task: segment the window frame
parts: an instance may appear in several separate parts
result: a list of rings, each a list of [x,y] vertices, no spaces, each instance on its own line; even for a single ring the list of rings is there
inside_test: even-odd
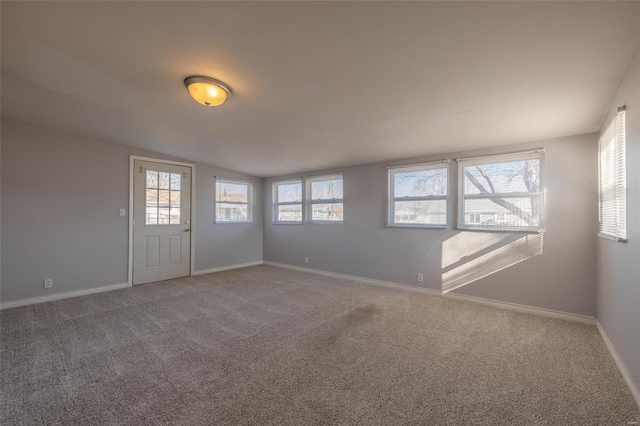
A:
[[[218,177],[217,175],[214,179],[214,224],[248,224],[253,223],[253,180],[247,180],[234,178]],[[243,184],[247,186],[247,203],[223,201],[218,200],[218,183]],[[217,205],[220,204],[228,204],[247,205],[247,220],[243,221],[219,220],[217,213]]]
[[[282,225],[302,225],[304,222],[304,213],[305,188],[302,178],[297,178],[293,179],[281,180],[272,182],[272,192],[273,206],[272,215],[273,213],[272,223]],[[278,186],[287,184],[300,184],[301,188],[301,202],[280,202],[278,199]],[[279,220],[278,207],[281,205],[300,205],[301,211],[301,221],[283,221]]]
[[[342,172],[306,177],[304,179],[304,186],[303,197],[304,202],[303,215],[303,222],[309,224],[344,224],[344,178]],[[341,198],[323,199],[313,200],[312,195],[311,186],[313,182],[324,181],[328,181],[330,180],[342,180],[343,188],[343,197]],[[313,204],[336,204],[338,203],[342,204],[343,208],[343,218],[340,220],[313,220]]]
[[[547,216],[546,185],[546,148],[542,148],[529,151],[514,152],[501,154],[467,158],[456,158],[458,169],[458,207],[457,224],[456,229],[468,231],[501,232],[509,232],[542,233],[545,231]],[[472,194],[465,196],[465,167],[474,166],[506,163],[520,161],[533,160],[537,158],[540,162],[539,173],[539,189],[542,199],[542,210],[539,226],[517,226],[505,227],[492,225],[470,224],[465,224],[465,199],[515,198],[532,196],[533,192],[516,192],[488,194]]]
[[[176,173],[157,170],[152,170],[145,167],[144,170],[145,179],[144,186],[145,195],[144,212],[144,226],[174,226],[182,224],[182,202],[180,201],[180,207],[178,207],[180,217],[177,223],[171,223],[171,211],[175,208],[171,206],[171,193],[178,192],[182,198],[183,185],[181,181],[185,178],[183,173]],[[169,210],[169,223],[160,223],[160,191],[169,191],[167,205],[169,206],[161,208]],[[156,223],[149,223],[149,208],[150,206],[146,198],[149,190],[156,190],[156,196]],[[160,174],[162,173],[169,174],[169,188],[161,188],[160,181]],[[156,187],[154,188],[148,187],[148,180],[149,172],[156,173]],[[180,189],[173,189],[172,178],[173,175],[178,175],[180,180]]]
[[[598,198],[599,202],[598,211],[598,237],[619,242],[627,242],[628,229],[627,206],[627,165],[626,122],[625,105],[618,108],[612,121],[598,139]],[[617,228],[614,232],[603,229],[605,210],[605,204],[603,184],[603,154],[604,144],[613,151],[608,165],[610,168],[609,173],[613,182],[614,191],[621,186],[624,191],[617,191],[611,198],[606,200],[615,204],[613,213],[616,217],[612,221]],[[622,178],[622,182],[618,182],[618,178]],[[609,140],[604,141],[605,137]]]
[[[387,213],[387,227],[418,228],[447,229],[450,225],[450,214],[449,197],[451,185],[450,159],[434,162],[388,167],[388,191],[387,202],[388,206]],[[398,173],[410,171],[437,170],[435,169],[445,169],[447,174],[447,194],[443,196],[429,196],[407,197],[395,197],[395,174]],[[395,222],[395,203],[398,201],[425,201],[428,200],[444,200],[446,208],[446,224],[413,223],[399,223]]]

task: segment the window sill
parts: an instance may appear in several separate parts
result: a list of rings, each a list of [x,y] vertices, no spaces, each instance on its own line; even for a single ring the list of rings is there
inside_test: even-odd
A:
[[[503,233],[514,233],[537,234],[541,234],[545,232],[544,228],[537,229],[531,228],[533,229],[510,229],[490,228],[467,226],[458,226],[455,230],[465,231],[480,232]]]
[[[411,228],[432,229],[448,229],[449,227],[448,225],[444,225],[416,224],[387,224],[386,227],[391,228]]]
[[[214,224],[220,225],[229,224],[249,224],[254,223],[251,221],[214,221]]]
[[[626,243],[628,239],[601,233],[600,233],[599,232],[598,237],[616,242]]]
[[[304,223],[307,224],[342,224],[345,222],[341,221],[308,221]]]
[[[276,221],[271,223],[274,225],[301,225],[304,223],[300,222],[294,222],[280,221]]]

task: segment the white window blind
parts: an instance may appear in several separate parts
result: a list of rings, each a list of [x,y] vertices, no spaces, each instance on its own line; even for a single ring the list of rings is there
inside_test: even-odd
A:
[[[336,175],[320,176],[306,178],[306,182],[307,186],[306,190],[307,198],[307,222],[320,222],[339,223],[343,221],[343,178],[341,174]]]
[[[389,168],[389,206],[388,225],[393,226],[440,227],[447,227],[448,168],[446,162],[439,162],[435,164],[426,164]]]
[[[274,223],[289,224],[298,224],[302,223],[302,182],[300,178],[295,180],[276,182],[273,185],[274,213]]]
[[[617,114],[613,121],[607,128],[599,140],[599,208],[600,236],[624,242],[626,238],[626,177],[625,112],[622,108]]]
[[[458,229],[480,229],[512,231],[541,231],[544,227],[545,214],[544,149],[529,152],[465,159],[459,159],[459,208]]]
[[[215,223],[247,223],[252,221],[252,183],[247,181],[233,180],[235,179],[216,178],[215,219]]]

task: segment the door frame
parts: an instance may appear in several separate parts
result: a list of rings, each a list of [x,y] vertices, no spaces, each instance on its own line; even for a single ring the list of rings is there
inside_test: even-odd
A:
[[[194,253],[195,247],[194,241],[195,209],[195,164],[177,161],[134,155],[130,155],[129,180],[129,218],[128,271],[128,283],[129,287],[133,287],[133,257],[134,231],[133,227],[134,205],[134,169],[135,161],[138,160],[166,164],[177,165],[191,168],[191,178],[190,229],[190,271],[189,276],[193,276],[195,271],[195,257]]]

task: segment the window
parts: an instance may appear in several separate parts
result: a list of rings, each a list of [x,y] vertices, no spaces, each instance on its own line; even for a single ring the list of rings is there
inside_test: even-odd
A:
[[[339,223],[343,221],[343,180],[342,175],[333,175],[329,176],[323,176],[308,178],[306,179],[307,189],[307,222],[324,222]]]
[[[252,221],[252,183],[247,181],[220,178],[216,178],[215,219],[215,223],[247,223]]]
[[[616,116],[599,140],[599,206],[600,236],[620,241],[626,241],[626,180],[625,113],[624,108],[620,108]]]
[[[539,231],[543,229],[545,216],[544,157],[544,149],[536,151],[477,158],[459,159],[459,220],[458,227],[462,229],[481,229],[515,231]]]
[[[288,181],[276,182],[273,185],[274,207],[274,223],[293,224],[302,224],[302,183],[301,179]]]
[[[445,162],[416,165],[405,167],[389,168],[389,208],[388,225],[395,226],[446,227],[447,223],[448,166]]]
[[[145,212],[145,225],[175,225],[181,223],[181,202],[181,187],[182,175],[174,173],[161,172],[150,170],[146,170],[146,178],[145,189],[146,193]]]

